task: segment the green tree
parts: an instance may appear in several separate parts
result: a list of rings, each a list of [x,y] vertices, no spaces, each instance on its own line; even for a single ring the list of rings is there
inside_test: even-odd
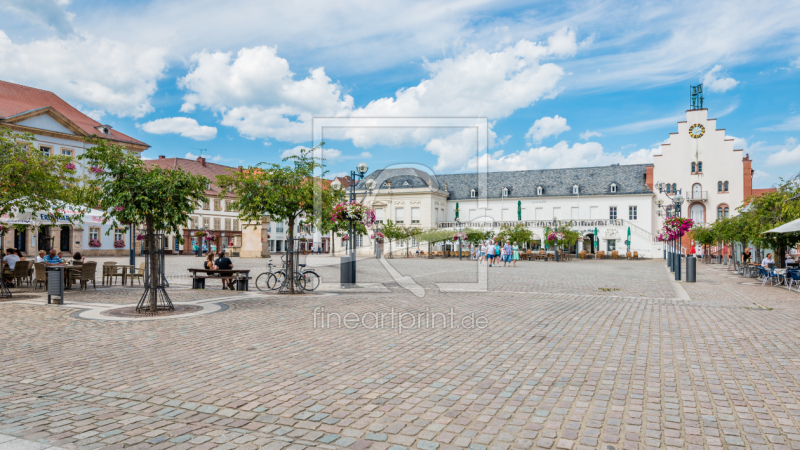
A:
[[[66,207],[74,207],[83,204],[85,190],[83,186],[84,177],[77,174],[77,167],[70,157],[59,155],[46,156],[32,145],[33,135],[17,133],[0,126],[0,215],[9,214],[15,209],[21,212],[26,210],[34,212],[55,212]],[[53,221],[57,218],[52,216]]]
[[[221,190],[220,198],[231,192],[237,197],[231,208],[239,211],[239,216],[244,222],[258,223],[263,215],[269,215],[272,220],[288,222],[288,237],[293,249],[295,224],[301,216],[305,218],[305,222],[320,227],[326,226],[325,221],[331,221],[330,211],[337,199],[341,198],[342,193],[323,185],[321,178],[326,174],[324,159],[312,156],[317,148],[301,149],[300,154],[282,159],[288,166],[272,163],[260,163],[245,170],[217,176],[216,182]],[[290,250],[287,260],[290,273],[294,265],[294,256]],[[289,292],[294,294],[294,284],[289,282]],[[319,209],[315,212],[315,203]]]
[[[768,247],[775,251],[774,258],[777,266],[782,268],[785,264],[785,255],[788,248],[800,242],[800,233],[764,233],[783,224],[800,218],[800,179],[796,177],[788,181],[782,180],[776,191],[765,193],[759,196],[751,197],[747,203],[738,209],[742,212],[746,212],[747,222],[746,232],[750,241],[762,247]]]
[[[507,241],[516,242],[519,244],[529,243],[533,238],[533,232],[524,225],[520,223],[513,226],[507,225],[502,226],[501,230],[499,231],[498,236],[503,242]]]
[[[696,242],[702,245],[704,249],[704,255],[706,255],[704,259],[708,260],[708,253],[709,255],[708,247],[713,245],[719,242],[719,236],[716,229],[714,227],[706,225],[707,226],[696,226],[691,229],[691,238]]]
[[[383,232],[385,236],[389,243],[389,257],[393,259],[392,248],[392,241],[402,239],[403,235],[403,228],[389,218],[383,228]]]
[[[177,169],[165,169],[155,166],[148,167],[133,153],[120,146],[101,139],[91,138],[86,140],[94,145],[77,158],[97,168],[93,177],[87,178],[84,204],[95,205],[107,212],[102,222],[114,224],[111,229],[132,224],[145,224],[147,235],[144,243],[149,257],[150,280],[156,281],[160,272],[154,232],[159,231],[166,233],[178,233],[180,227],[188,222],[190,214],[204,198],[207,178]],[[157,309],[157,291],[151,288],[149,303],[150,311],[154,313]]]

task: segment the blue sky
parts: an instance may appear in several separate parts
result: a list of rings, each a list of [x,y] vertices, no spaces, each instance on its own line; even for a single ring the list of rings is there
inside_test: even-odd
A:
[[[51,90],[92,116],[153,146],[144,157],[205,155],[213,161],[234,166],[279,161],[282,155],[311,144],[311,117],[487,117],[491,125],[490,170],[509,170],[649,162],[688,108],[690,85],[704,83],[709,114],[754,159],[755,187],[768,187],[800,169],[800,3],[780,1],[660,2],[591,1],[579,2],[485,2],[480,0],[435,2],[323,2],[193,1],[128,2],[63,0],[0,1],[0,79]],[[389,131],[352,130],[327,140],[326,154],[332,175],[347,172],[362,160],[374,168],[415,161],[443,174],[469,170],[474,151],[463,131],[397,129]]]

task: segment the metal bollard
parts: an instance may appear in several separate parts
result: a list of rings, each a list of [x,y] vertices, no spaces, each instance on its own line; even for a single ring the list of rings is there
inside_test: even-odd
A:
[[[687,258],[686,265],[686,282],[696,282],[696,259],[693,255]]]
[[[682,255],[680,253],[676,253],[676,260],[674,274],[675,272],[675,281],[681,281],[681,259]]]

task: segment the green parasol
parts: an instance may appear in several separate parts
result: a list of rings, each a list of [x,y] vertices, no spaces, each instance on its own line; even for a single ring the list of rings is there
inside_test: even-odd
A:
[[[459,218],[459,205],[460,204],[456,203],[455,212],[455,219],[458,220]]]
[[[517,216],[518,214],[518,221],[521,221],[521,201],[518,201]]]
[[[627,238],[626,242],[627,246],[627,251],[630,252],[631,236],[631,231],[630,227],[628,227],[627,234]]]
[[[595,243],[595,252],[598,252],[600,247],[599,240],[599,235],[597,227],[596,226],[594,231]]]

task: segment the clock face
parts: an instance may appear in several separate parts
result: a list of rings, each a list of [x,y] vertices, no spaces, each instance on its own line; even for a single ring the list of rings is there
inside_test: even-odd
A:
[[[704,135],[705,129],[703,125],[699,124],[693,124],[689,129],[689,133],[691,137],[695,138],[699,138]]]

